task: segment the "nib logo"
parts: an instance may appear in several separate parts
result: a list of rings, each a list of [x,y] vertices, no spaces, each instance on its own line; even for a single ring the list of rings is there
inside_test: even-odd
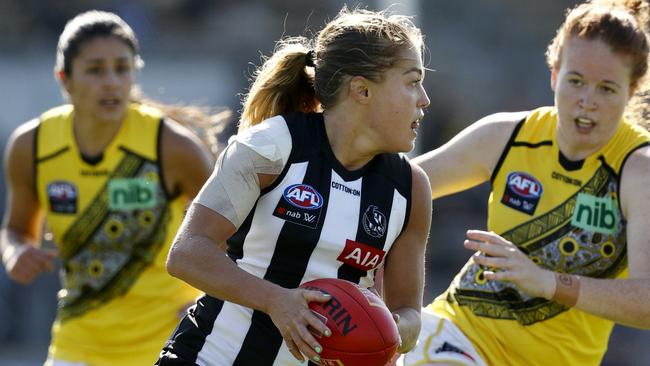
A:
[[[577,198],[572,218],[572,225],[583,229],[605,234],[612,234],[616,233],[617,226],[619,219],[617,202],[613,199],[596,197],[591,195],[580,193]]]

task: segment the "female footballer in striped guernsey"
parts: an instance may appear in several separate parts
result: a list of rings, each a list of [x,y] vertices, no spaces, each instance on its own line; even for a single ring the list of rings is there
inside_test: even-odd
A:
[[[650,132],[623,118],[623,112],[648,69],[648,3],[640,0],[595,0],[572,8],[547,51],[551,86],[555,93],[555,105],[521,113],[500,113],[489,116],[472,125],[445,145],[414,160],[429,176],[434,198],[460,191],[489,180],[492,185],[486,231],[468,230],[464,246],[477,252],[456,277],[447,291],[423,311],[423,328],[417,348],[405,356],[404,365],[598,365],[603,357],[614,322],[633,327],[650,328],[650,237],[647,232],[650,219]]]
[[[330,330],[307,307],[308,302],[329,300],[319,291],[296,289],[301,283],[318,278],[342,278],[372,288],[376,269],[383,267],[385,303],[398,319],[402,353],[413,347],[419,330],[423,280],[424,253],[431,215],[429,184],[423,172],[397,153],[412,150],[418,125],[429,100],[423,88],[422,38],[419,30],[405,17],[369,11],[345,9],[321,30],[313,46],[304,38],[281,40],[275,53],[261,67],[245,101],[239,134],[223,153],[214,172],[191,207],[168,257],[169,272],[206,292],[181,323],[164,348],[157,365],[296,365],[307,359],[319,363],[321,347],[309,328],[326,336]]]

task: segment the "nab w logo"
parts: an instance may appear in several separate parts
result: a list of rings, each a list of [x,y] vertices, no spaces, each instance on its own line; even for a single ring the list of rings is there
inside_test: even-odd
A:
[[[596,197],[591,195],[580,193],[577,198],[572,218],[572,225],[583,229],[605,234],[615,234],[619,220],[617,203],[614,199]]]
[[[314,210],[320,208],[323,203],[323,198],[314,188],[309,185],[303,184],[295,184],[286,188],[283,194],[286,201],[292,205],[303,209]]]
[[[108,195],[109,209],[116,211],[124,211],[138,209],[145,209],[154,207],[157,203],[156,186],[155,182],[141,178],[125,178],[121,179],[111,179],[108,183]]]

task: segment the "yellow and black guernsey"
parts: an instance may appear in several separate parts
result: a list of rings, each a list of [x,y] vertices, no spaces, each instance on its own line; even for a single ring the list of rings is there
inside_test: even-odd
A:
[[[163,344],[177,323],[180,309],[199,295],[195,290],[168,275],[165,268],[165,260],[170,244],[182,218],[185,202],[180,196],[171,194],[165,187],[159,155],[160,147],[160,133],[164,120],[159,110],[136,104],[128,108],[127,116],[114,139],[99,157],[92,159],[83,157],[76,144],[72,123],[74,111],[72,106],[62,106],[43,113],[36,133],[35,156],[35,184],[40,204],[45,209],[47,222],[60,252],[63,285],[58,297],[59,306],[56,320],[53,326],[50,356],[58,360],[83,362],[88,365],[136,365],[153,364]]]
[[[624,120],[611,140],[598,151],[582,161],[569,161],[559,151],[556,137],[557,111],[550,106],[532,111],[515,129],[492,175],[492,190],[489,200],[488,229],[501,235],[519,247],[532,261],[549,270],[598,278],[621,278],[627,275],[626,224],[619,205],[620,173],[625,161],[633,151],[650,143],[650,133]],[[483,276],[483,268],[470,259],[454,280],[448,290],[430,305],[437,314],[453,321],[468,337],[490,365],[599,365],[606,349],[613,322],[543,299],[528,296],[511,283],[486,280]]]

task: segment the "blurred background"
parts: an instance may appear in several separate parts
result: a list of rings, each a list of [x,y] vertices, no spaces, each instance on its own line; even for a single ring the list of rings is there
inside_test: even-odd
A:
[[[18,125],[61,103],[62,97],[53,72],[57,39],[67,20],[80,12],[92,9],[113,11],[126,20],[137,34],[146,66],[137,77],[146,96],[168,103],[178,103],[231,108],[236,120],[240,106],[240,94],[246,92],[250,76],[263,55],[271,55],[275,41],[284,36],[313,35],[346,4],[342,1],[254,0],[48,0],[0,0],[0,142],[3,148],[10,133]],[[578,1],[554,0],[522,2],[517,0],[475,1],[471,0],[393,1],[370,0],[362,2],[347,2],[348,7],[360,6],[375,10],[391,7],[394,12],[413,16],[426,36],[426,66],[436,71],[426,73],[425,86],[431,101],[418,138],[418,151],[423,152],[439,146],[472,122],[487,114],[502,111],[526,110],[554,103],[544,53],[562,20],[565,8],[574,6]],[[56,273],[43,276],[27,287],[14,284],[0,270],[0,365],[40,365],[45,360],[50,334],[50,326],[55,314],[59,281]],[[425,303],[444,290],[471,253],[463,249],[464,231],[469,228],[485,228],[488,186],[484,185],[467,192],[435,201],[431,235],[428,249]],[[650,365],[650,333],[616,326],[603,365]],[[0,209],[4,210],[4,183],[0,188]]]

